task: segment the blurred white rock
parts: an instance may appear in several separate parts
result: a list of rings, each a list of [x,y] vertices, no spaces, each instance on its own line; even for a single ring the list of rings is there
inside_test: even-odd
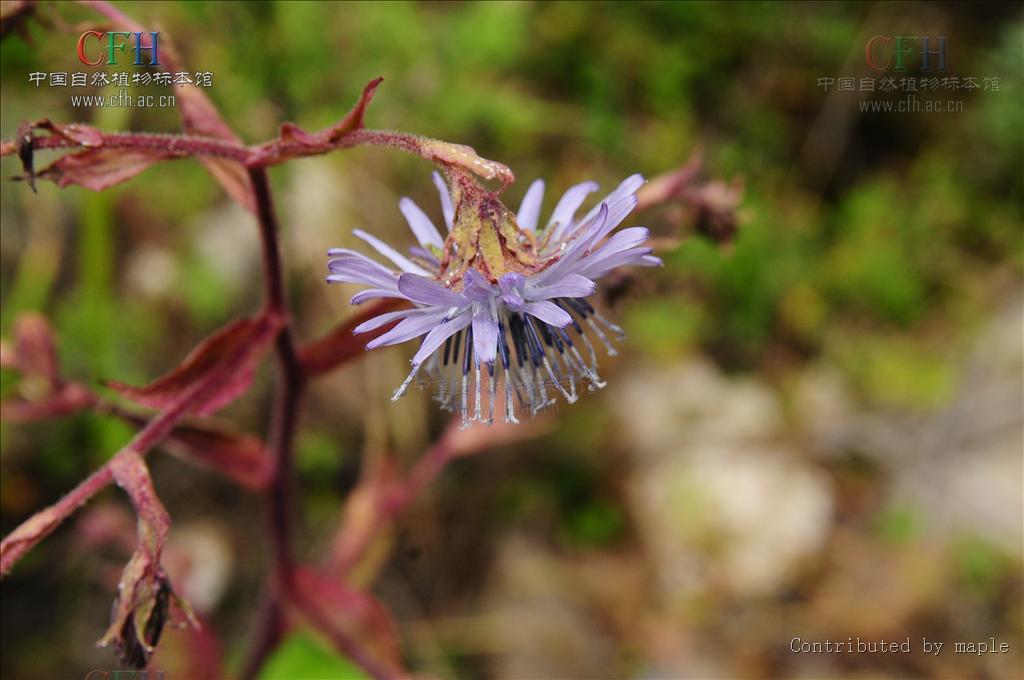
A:
[[[827,479],[777,442],[783,410],[773,390],[751,379],[730,380],[705,363],[695,361],[675,366],[634,371],[616,393],[628,440],[634,443],[634,469],[629,489],[640,532],[658,567],[658,576],[667,597],[682,601],[713,586],[741,595],[772,594],[798,573],[799,565],[823,547],[832,521],[832,501]]]

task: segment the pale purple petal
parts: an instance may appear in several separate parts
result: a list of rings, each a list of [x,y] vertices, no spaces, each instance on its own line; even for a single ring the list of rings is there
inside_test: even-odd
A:
[[[539,215],[544,194],[545,185],[542,179],[537,179],[531,184],[523,198],[516,220],[519,226],[530,231],[535,231],[537,227]]]
[[[528,288],[528,297],[532,300],[542,300],[559,297],[587,297],[596,291],[596,284],[591,280],[578,274],[569,274],[548,285]]]
[[[398,289],[410,299],[417,303],[447,308],[454,306],[463,306],[469,303],[463,296],[451,291],[434,279],[410,274],[404,274],[398,278]]]
[[[577,267],[591,267],[618,253],[640,245],[649,238],[649,229],[642,227],[633,227],[622,230],[613,235],[595,250],[585,254],[577,263]]]
[[[429,263],[436,268],[439,267],[440,262],[434,254],[423,248],[419,247],[410,247],[409,251],[412,256],[420,258]]]
[[[609,213],[607,218],[601,229],[594,236],[593,243],[597,243],[620,224],[636,207],[638,203],[638,198],[634,195],[630,195],[618,201],[614,205],[609,205]]]
[[[648,239],[650,235],[649,229],[642,227],[632,227],[621,230],[610,237],[610,238],[588,257],[595,257],[603,255],[608,255],[640,245]]]
[[[637,264],[641,266],[663,266],[663,261],[659,258],[655,256],[651,255],[644,255],[641,259]]]
[[[523,303],[522,290],[525,282],[525,278],[522,274],[514,272],[510,272],[503,275],[499,278],[499,285],[503,302],[512,309],[518,309]]]
[[[420,365],[434,352],[440,347],[442,343],[457,332],[468,326],[471,320],[471,314],[465,313],[445,321],[431,330],[424,339],[419,349],[411,361],[414,366]]]
[[[354,230],[353,234],[368,243],[380,253],[389,259],[404,272],[414,273],[423,276],[428,276],[429,272],[422,268],[382,241],[372,235],[360,230]]]
[[[397,283],[397,277],[390,271],[365,257],[361,259],[349,256],[342,256],[332,260],[327,264],[331,273],[326,279],[331,282],[345,282],[371,286],[379,288],[396,289]]]
[[[399,202],[399,208],[417,239],[422,247],[434,246],[440,249],[443,248],[443,241],[432,221],[416,203],[407,197],[403,197]]]
[[[616,210],[618,203],[631,196],[635,195],[636,191],[646,182],[641,174],[634,174],[623,180],[602,202],[607,203],[612,217],[616,216]],[[581,221],[581,223],[593,218],[597,212],[598,208],[596,205]]]
[[[353,330],[353,334],[358,334],[374,330],[394,321],[408,317],[421,317],[437,311],[433,309],[415,308],[405,309],[381,314],[370,319],[356,326]]]
[[[444,317],[444,310],[431,309],[429,313],[421,315],[409,316],[397,324],[394,328],[368,343],[365,347],[369,350],[379,347],[398,344],[427,333],[438,325]]]
[[[495,295],[494,287],[490,283],[483,275],[473,268],[467,270],[463,280],[464,282],[463,295],[469,299],[478,302],[485,302]]]
[[[335,259],[328,260],[329,269],[336,262],[348,261],[355,260],[363,263],[368,267],[373,268],[384,274],[390,276],[394,276],[394,272],[383,265],[377,262],[363,253],[357,251],[344,248],[333,248],[328,251],[328,255]]]
[[[432,177],[435,185],[439,193],[445,223],[449,231],[453,228],[454,214],[454,208],[449,191],[442,177],[438,172],[434,171]]]
[[[524,304],[521,311],[528,313],[550,325],[562,328],[570,324],[572,320],[568,313],[553,303],[546,301],[540,301]]]
[[[544,285],[548,282],[556,280],[568,273],[578,260],[586,253],[586,249],[592,241],[592,236],[602,228],[607,215],[607,205],[602,203],[596,216],[587,225],[583,225],[578,236],[566,250],[560,254],[558,261],[532,278],[535,285]]]
[[[567,190],[556,206],[548,223],[548,228],[555,227],[552,238],[557,238],[571,223],[573,218],[586,196],[598,189],[596,182],[588,181],[576,185]]]
[[[350,305],[358,305],[369,300],[383,298],[395,298],[406,299],[405,295],[396,289],[372,288],[355,293],[350,300]]]
[[[488,363],[494,363],[497,350],[498,323],[491,310],[487,307],[481,306],[473,316],[472,321],[473,353],[476,360]]]
[[[652,248],[648,247],[637,247],[613,255],[595,263],[584,266],[579,270],[583,275],[595,278],[599,278],[615,268],[634,265],[651,266],[644,258],[650,255]]]

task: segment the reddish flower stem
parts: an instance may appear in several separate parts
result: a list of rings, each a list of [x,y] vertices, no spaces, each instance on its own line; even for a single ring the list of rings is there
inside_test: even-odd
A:
[[[279,642],[284,624],[283,606],[293,588],[292,529],[294,518],[294,478],[293,443],[300,398],[304,383],[293,341],[290,316],[287,312],[283,267],[279,247],[279,230],[266,169],[250,169],[249,176],[256,200],[256,212],[263,255],[264,287],[266,305],[285,316],[285,322],[276,339],[275,346],[279,375],[273,401],[271,421],[267,439],[272,461],[267,489],[271,555],[270,587],[267,591],[259,630],[243,668],[243,678],[255,677],[266,658]]]
[[[250,168],[249,175],[255,195],[263,254],[264,279],[267,304],[272,309],[286,315],[286,320],[277,338],[276,351],[279,373],[268,440],[273,462],[268,493],[271,537],[273,588],[265,605],[264,634],[260,635],[245,665],[245,670],[255,676],[269,652],[279,642],[283,603],[287,602],[295,606],[311,623],[325,633],[338,648],[373,677],[380,679],[392,677],[393,673],[352,637],[335,626],[315,602],[308,601],[295,587],[292,551],[292,530],[295,515],[294,498],[294,467],[293,446],[300,401],[305,382],[299,357],[293,341],[290,319],[287,315],[287,305],[278,238],[279,231],[266,171],[262,168]]]
[[[240,673],[241,680],[253,680],[258,674],[270,653],[277,647],[283,637],[284,627],[284,619],[280,599],[275,592],[266,593],[265,598],[261,604],[253,634],[253,642],[243,663]]]

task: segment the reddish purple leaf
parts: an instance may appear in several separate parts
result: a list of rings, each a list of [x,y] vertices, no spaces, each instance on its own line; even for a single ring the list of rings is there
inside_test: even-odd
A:
[[[23,555],[51,532],[67,517],[114,478],[113,465],[123,456],[139,456],[163,440],[188,411],[207,406],[213,401],[223,401],[225,391],[237,391],[236,379],[230,377],[246,372],[245,366],[253,364],[276,334],[282,323],[281,316],[274,314],[265,314],[254,320],[248,319],[236,322],[205,342],[193,353],[203,370],[192,369],[192,376],[176,392],[169,389],[162,395],[177,394],[163,401],[160,414],[151,419],[136,435],[108,464],[97,470],[53,505],[37,513],[16,528],[0,542],[0,575],[6,574]],[[226,344],[223,336],[233,338],[234,342]],[[217,360],[202,359],[216,354]],[[187,366],[177,372],[188,373]],[[218,345],[214,350],[208,349],[209,345]]]
[[[698,148],[693,152],[688,160],[681,166],[675,170],[664,173],[651,179],[637,191],[637,212],[669,201],[678,198],[695,180],[702,166],[703,152]]]
[[[69,415],[94,406],[97,400],[95,395],[82,385],[75,383],[69,383],[64,385],[56,392],[38,399],[10,399],[0,402],[0,420],[8,422],[31,422]]]
[[[339,579],[307,567],[298,567],[295,571],[295,596],[300,602],[300,606],[334,642],[339,638],[359,642],[359,648],[372,653],[374,662],[387,670],[389,677],[408,677],[401,664],[400,650],[393,622],[386,609],[370,593],[352,588]],[[342,653],[350,651],[343,648]]]
[[[17,364],[16,351],[12,345],[3,339],[0,339],[0,368],[17,369]]]
[[[247,171],[243,165],[229,159],[210,156],[200,156],[198,159],[207,170],[222,187],[232,199],[251,212],[257,211],[253,192]]]
[[[166,621],[173,590],[160,561],[170,527],[169,516],[156,494],[148,470],[139,453],[132,449],[126,449],[113,458],[109,464],[114,480],[129,496],[137,514],[137,544],[135,552],[123,571],[114,605],[110,627],[98,644],[103,647],[113,642],[118,656],[123,664],[136,668],[144,668],[154,650]]]
[[[41,315],[34,313],[27,313],[18,317],[15,323],[13,343],[0,342],[0,365],[19,372],[18,396],[0,402],[0,420],[15,422],[28,422],[72,413],[94,405],[95,397],[86,387],[75,383],[66,383],[61,379],[54,334],[49,322]]]
[[[207,374],[219,370],[228,362],[235,364],[235,369],[221,381],[219,385],[201,399],[189,405],[189,410],[198,415],[209,415],[223,407],[245,392],[250,387],[258,361],[273,342],[282,324],[281,317],[273,314],[264,314],[255,318],[240,319],[226,326],[202,342],[174,369],[145,387],[135,387],[108,380],[107,385],[126,398],[154,409],[163,410],[176,402]]]
[[[59,371],[54,334],[49,322],[41,314],[27,313],[18,317],[15,323],[13,347],[8,346],[3,352],[2,363],[6,366],[15,369],[25,378],[38,378],[45,382],[50,388],[59,382]]]
[[[71,154],[65,155],[37,173],[36,177],[50,180],[62,188],[72,185],[78,185],[91,190],[100,191],[132,178],[159,161],[176,157],[168,152],[151,149],[134,149],[98,147]]]
[[[180,113],[183,128],[186,133],[211,137],[241,144],[241,140],[231,130],[202,89],[192,84],[175,85],[176,100]],[[210,156],[199,156],[198,160],[233,200],[252,212],[256,210],[254,196],[246,169],[241,163],[232,160]],[[165,59],[165,67],[168,71],[183,70],[175,66],[181,62],[173,45],[168,37],[162,36],[161,52]]]
[[[9,533],[0,544],[0,575],[6,575],[17,561],[38,542],[47,536],[62,522],[65,517],[76,509],[78,505],[74,498],[67,502],[67,496],[57,503],[38,512]],[[100,479],[105,486],[106,480]]]
[[[333,126],[317,132],[309,133],[293,123],[287,122],[280,126],[279,137],[256,148],[252,165],[266,165],[297,157],[326,153],[337,148],[337,143],[347,135],[363,128],[365,112],[383,78],[378,77],[366,85],[358,101],[343,119]]]
[[[407,303],[396,299],[384,299],[373,304],[363,311],[345,320],[326,336],[303,347],[300,352],[300,361],[305,375],[317,375],[328,371],[365,352],[366,343],[388,331],[394,324],[389,324],[371,332],[355,335],[351,331],[361,323],[386,312],[398,309]]]
[[[265,488],[269,480],[272,460],[262,440],[252,435],[201,423],[189,424],[178,425],[165,442],[164,448],[175,454],[219,471],[247,488],[258,490]]]
[[[350,132],[364,127],[364,118],[366,109],[372,100],[376,90],[383,80],[383,77],[377,77],[369,82],[364,88],[359,100],[344,118],[336,125],[324,131],[328,140],[333,142]]]
[[[63,138],[74,144],[87,147],[100,147],[103,143],[104,137],[103,132],[90,126],[78,123],[59,124],[47,119],[42,119],[27,126],[31,129],[44,130],[53,136]]]
[[[720,245],[729,243],[734,239],[740,224],[739,206],[742,201],[744,188],[742,180],[734,180],[729,183],[719,180],[713,180],[692,188],[686,192],[685,199],[696,210],[696,220],[695,227],[698,233],[712,240]]]
[[[31,39],[26,25],[28,20],[33,14],[36,8],[36,3],[25,0],[15,0],[0,4],[0,38],[4,38],[12,32],[17,31],[21,37],[27,41]]]
[[[390,497],[401,483],[397,466],[391,457],[381,455],[364,467],[359,483],[348,495],[344,502],[341,522],[335,534],[330,553],[328,565],[331,573],[350,573],[357,565],[375,539],[382,536],[381,528],[390,517],[387,517]]]

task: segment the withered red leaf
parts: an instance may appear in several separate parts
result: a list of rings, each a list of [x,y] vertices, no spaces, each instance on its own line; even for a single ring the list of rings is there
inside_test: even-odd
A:
[[[274,314],[262,314],[261,316],[236,320],[203,341],[175,368],[145,387],[133,387],[113,380],[105,383],[124,397],[151,408],[162,410],[173,404],[207,374],[223,369],[230,364],[232,369],[223,376],[219,384],[202,398],[189,406],[189,410],[198,415],[209,415],[223,407],[245,392],[251,384],[258,361],[270,346],[282,324],[281,318]]]

